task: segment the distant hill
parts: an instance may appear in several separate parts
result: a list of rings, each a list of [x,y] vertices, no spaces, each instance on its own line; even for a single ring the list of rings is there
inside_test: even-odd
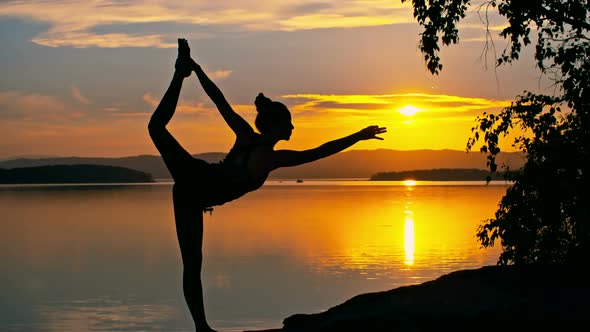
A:
[[[353,150],[337,154],[315,162],[290,168],[283,168],[271,173],[272,177],[289,179],[302,178],[369,178],[374,174],[380,172],[390,172],[439,168],[471,168],[486,169],[486,156],[478,152],[469,152],[454,150],[417,150],[405,151],[382,149],[377,150]],[[508,164],[511,169],[520,168],[523,164],[522,153],[502,153],[498,158],[498,165]]]
[[[93,165],[114,166],[128,168],[151,174],[156,179],[165,179],[170,178],[169,172],[160,156],[144,155],[136,156],[116,158],[71,157],[45,158],[21,158],[4,161],[0,161],[0,168],[15,168],[41,166],[56,165]],[[215,162],[220,160],[225,157],[226,153],[206,153],[193,156],[210,162]]]
[[[346,151],[311,163],[293,167],[279,169],[271,173],[269,179],[301,179],[336,178],[369,178],[374,174],[380,172],[392,172],[440,168],[471,168],[486,169],[486,156],[478,152],[469,152],[454,150],[419,150],[405,151],[382,149],[376,150],[356,150]],[[63,158],[17,159],[0,162],[0,168],[26,167],[63,164],[87,164],[116,166],[129,168],[152,174],[155,179],[168,179],[170,176],[160,156],[143,155],[134,157],[112,158],[89,158],[75,157]],[[501,153],[498,158],[498,165],[507,164],[513,169],[521,167],[523,163],[522,153]],[[225,157],[226,153],[205,153],[193,156],[210,162],[217,162]]]
[[[7,169],[0,169],[0,184],[38,184],[61,183],[126,183],[149,182],[155,182],[150,174],[131,169],[120,167],[96,165],[54,165],[50,166],[42,166]]]
[[[436,181],[485,181],[489,175],[491,180],[504,180],[503,175],[499,173],[495,173],[493,177],[488,170],[474,169],[431,169],[429,170],[418,170],[395,172],[387,172],[377,173],[371,176],[370,180],[375,181],[401,181],[405,180]]]

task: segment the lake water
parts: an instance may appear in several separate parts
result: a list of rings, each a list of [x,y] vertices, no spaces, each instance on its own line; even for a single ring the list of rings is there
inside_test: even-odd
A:
[[[380,291],[431,280],[449,272],[496,264],[500,248],[481,249],[474,235],[481,220],[492,217],[507,184],[463,183],[416,183],[352,181],[268,181],[261,189],[205,214],[204,257],[203,278],[206,310],[210,324],[221,332],[281,327],[283,319],[295,313],[311,313],[325,310],[361,293]],[[0,263],[0,331],[190,331],[194,328],[182,294],[180,254],[177,245],[173,217],[170,182],[139,185],[90,185],[0,186]]]

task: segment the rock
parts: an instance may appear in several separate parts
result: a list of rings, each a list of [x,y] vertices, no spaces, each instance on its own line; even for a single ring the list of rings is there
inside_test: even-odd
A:
[[[585,316],[590,308],[588,297],[590,293],[588,274],[582,267],[564,266],[488,266],[473,270],[457,271],[418,285],[406,286],[382,292],[359,295],[324,312],[313,314],[296,314],[285,319],[283,328],[269,331],[299,332],[350,331],[492,331],[563,331],[586,330],[588,324]]]

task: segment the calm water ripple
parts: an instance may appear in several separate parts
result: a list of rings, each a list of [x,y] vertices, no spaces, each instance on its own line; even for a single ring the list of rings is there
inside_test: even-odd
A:
[[[269,181],[262,189],[215,209],[212,215],[205,215],[204,265],[203,276],[206,309],[211,324],[219,330],[226,331],[280,327],[284,318],[295,313],[309,313],[324,310],[361,293],[381,291],[431,280],[449,272],[495,264],[499,249],[481,250],[475,238],[475,229],[482,219],[491,217],[507,184],[423,183],[408,187],[400,183],[370,183],[366,181]],[[189,331],[193,328],[181,291],[181,265],[174,227],[170,182],[148,185],[0,186],[0,213],[3,230],[0,234],[0,257],[3,268],[0,278],[0,331]]]

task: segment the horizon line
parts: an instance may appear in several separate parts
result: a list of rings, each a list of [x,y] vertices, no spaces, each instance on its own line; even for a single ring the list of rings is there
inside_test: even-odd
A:
[[[136,155],[114,156],[90,156],[70,155],[42,156],[29,155],[5,157],[0,157],[0,162],[22,159],[46,159],[69,158],[85,158],[108,159],[116,159],[148,156],[155,157],[162,157],[157,154],[138,154]],[[340,152],[339,154],[344,153],[358,151],[386,151],[407,152],[430,151],[447,151],[467,153],[483,153],[475,150],[467,151],[468,150],[447,149],[413,149],[409,150],[399,149],[377,148],[379,149],[353,149]],[[226,154],[229,152],[213,151],[205,152],[193,153],[190,155],[194,156],[208,154]],[[499,153],[521,153],[521,151],[502,151]]]

